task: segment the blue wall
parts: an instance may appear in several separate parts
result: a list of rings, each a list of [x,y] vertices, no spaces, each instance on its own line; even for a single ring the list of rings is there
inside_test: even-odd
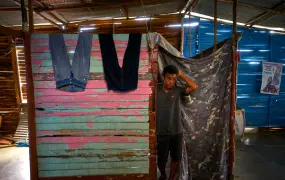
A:
[[[238,28],[238,32],[242,32],[242,38],[237,45],[241,56],[241,60],[238,65],[237,102],[237,106],[246,110],[246,122],[247,126],[263,127],[264,126],[272,126],[276,127],[281,126],[285,126],[285,69],[283,70],[282,83],[280,93],[280,95],[276,96],[260,94],[261,81],[262,75],[262,61],[276,62],[285,64],[285,36],[262,30],[243,28]],[[190,23],[198,22],[199,26],[191,27],[192,31],[191,33],[192,43],[192,56],[193,56],[213,46],[214,32],[214,26],[212,21],[204,20],[196,18],[192,18]],[[220,42],[231,37],[232,29],[231,25],[218,23],[217,32],[217,40]],[[184,48],[184,56],[189,57],[189,27],[185,27],[184,30],[185,35]],[[185,19],[185,23],[188,23],[188,19]]]

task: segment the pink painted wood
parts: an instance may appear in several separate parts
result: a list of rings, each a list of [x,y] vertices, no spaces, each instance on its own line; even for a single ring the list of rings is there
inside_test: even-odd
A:
[[[37,107],[35,108],[57,108],[61,109],[70,108],[68,109],[75,108],[79,109],[94,108],[98,108],[102,109],[106,108],[107,109],[125,108],[134,109],[132,108],[140,109],[138,108],[144,109],[148,109],[149,102],[148,101],[144,102],[112,102],[114,101],[108,102],[64,102],[60,101],[62,102],[53,103],[47,102],[49,103],[40,103],[36,102],[35,106]]]
[[[131,103],[128,105],[131,105],[133,101],[134,102],[138,101],[147,102],[149,101],[149,95],[82,95],[83,96],[79,95],[75,96],[41,96],[37,97],[35,101],[36,103],[51,102],[75,102],[73,101],[82,102],[91,102],[98,101],[111,102],[124,101],[128,101]]]
[[[39,159],[45,156],[54,156],[57,164],[64,164],[63,159],[59,156],[67,156],[74,159],[77,156],[88,157],[92,156],[101,157],[103,162],[110,153],[108,148],[113,147],[118,153],[111,155],[123,161],[122,156],[129,156],[130,152],[134,152],[134,149],[144,149],[147,153],[131,153],[133,157],[146,157],[149,152],[149,126],[148,122],[150,117],[149,110],[149,102],[152,101],[152,94],[153,82],[150,80],[139,80],[138,89],[127,93],[108,91],[104,80],[89,80],[85,91],[81,92],[73,93],[56,90],[54,78],[50,78],[50,74],[53,74],[52,62],[49,47],[48,34],[38,34],[32,36],[32,60],[33,72],[41,75],[34,78],[36,114],[37,140]],[[92,44],[90,73],[92,73],[92,79],[103,79],[102,60],[98,38],[94,34]],[[145,34],[141,46],[139,79],[151,79],[149,57]],[[119,61],[119,65],[122,66],[124,53],[128,43],[126,35],[114,35],[115,43]],[[67,48],[67,52],[71,61],[77,42],[78,35],[65,34],[65,41]],[[61,175],[66,171],[49,167],[49,172],[44,171],[40,171],[40,174],[44,172],[47,177],[55,172]],[[149,162],[145,161],[144,167],[149,167]],[[43,169],[43,165],[39,163],[39,169]],[[94,151],[95,149],[97,153],[89,153]],[[134,173],[130,170],[128,174]],[[79,170],[75,168],[74,171]]]
[[[42,89],[55,89],[56,87],[55,82],[53,81],[34,81],[34,88],[37,89],[41,88]],[[89,80],[87,84],[86,89],[98,89],[107,88],[105,80]],[[138,88],[145,88],[150,87],[151,80],[140,80],[138,83]]]
[[[152,93],[152,89],[149,87],[145,87],[147,88],[138,88],[137,90],[129,92],[123,92],[109,91],[106,89],[86,89],[85,91],[81,92],[77,92],[76,95],[81,95],[79,96],[86,95],[125,95],[148,95]],[[54,89],[35,89],[35,92],[36,96],[74,96],[75,94],[76,93],[70,92],[66,92]]]
[[[100,110],[94,109],[96,110],[91,110],[86,112],[82,112],[64,111],[50,111],[52,112],[46,111],[36,111],[36,116],[74,116],[80,116],[97,115],[111,115],[118,116],[135,115],[148,115],[148,112],[144,111],[142,111],[139,109],[135,109],[117,110]]]

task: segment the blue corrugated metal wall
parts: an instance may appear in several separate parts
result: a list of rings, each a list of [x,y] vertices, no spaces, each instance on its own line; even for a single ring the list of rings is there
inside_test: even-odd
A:
[[[270,38],[271,50],[271,58],[272,62],[281,63],[283,64],[283,72],[282,76],[281,81],[280,95],[276,96],[270,96],[270,105],[269,112],[270,122],[269,122],[271,126],[285,126],[285,70],[284,66],[285,64],[285,35],[271,34]]]
[[[242,32],[242,38],[237,45],[241,56],[241,60],[238,65],[237,103],[238,108],[239,107],[246,110],[246,125],[249,126],[259,127],[266,126],[285,126],[285,77],[283,72],[281,89],[280,95],[275,96],[260,94],[261,81],[262,75],[262,61],[268,61],[280,63],[285,63],[285,36],[276,34],[261,30],[244,28],[238,28],[238,32]],[[207,49],[213,46],[214,30],[213,22],[208,20],[194,20],[200,23],[197,27],[190,27],[193,28],[191,37],[196,37],[195,45],[196,49],[193,51],[192,56],[199,53],[203,50]],[[218,23],[217,34],[217,40],[220,42],[227,38],[231,38],[232,26],[227,24]],[[185,37],[184,47],[184,55],[189,58],[189,39]],[[186,37],[189,37],[189,27],[185,27],[184,32]]]

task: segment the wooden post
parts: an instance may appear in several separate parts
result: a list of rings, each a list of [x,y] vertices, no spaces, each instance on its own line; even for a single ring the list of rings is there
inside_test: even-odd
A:
[[[190,8],[189,11],[189,58],[193,57],[192,56],[192,40],[191,33],[192,35],[191,22],[191,14],[192,8]]]
[[[34,32],[34,27],[33,12],[33,0],[28,0],[28,7],[29,13],[28,11],[29,15],[29,32],[32,33]]]
[[[29,141],[30,169],[30,179],[33,180],[37,180],[38,178],[38,167],[37,159],[36,138],[36,131],[35,114],[34,93],[33,77],[32,73],[31,52],[31,48],[30,35],[26,26],[27,24],[27,15],[24,0],[21,0],[22,20],[24,41],[25,59],[26,72],[27,90],[27,99],[28,119],[29,137]],[[29,0],[30,3],[31,0]],[[33,13],[32,10],[31,13]]]
[[[217,6],[218,0],[214,0],[214,53],[217,49]]]
[[[237,63],[237,39],[236,35],[237,27],[237,6],[238,0],[233,0],[233,27],[232,31],[233,49],[233,62],[232,67],[231,86],[231,103],[230,122],[230,130],[229,155],[229,174],[230,178],[228,179],[233,179],[234,157],[234,153],[235,143],[234,139],[235,139],[234,125],[235,121],[236,100],[236,83]]]
[[[28,22],[27,19],[27,14],[25,4],[25,0],[21,0],[21,6],[22,20],[22,29],[23,31],[27,31],[28,30],[27,23]]]
[[[29,143],[30,149],[29,147],[30,157],[30,174],[31,180],[37,180],[38,178],[37,172],[38,172],[37,158],[36,141],[35,113],[34,94],[33,76],[32,73],[31,53],[30,40],[30,36],[28,32],[24,32],[24,38],[25,58],[26,73],[27,87],[27,100],[28,106],[27,104],[28,113],[28,117],[29,137]]]
[[[184,16],[182,16],[181,21],[181,38],[180,51],[182,55],[183,53],[184,39],[184,21],[183,23],[184,19]]]

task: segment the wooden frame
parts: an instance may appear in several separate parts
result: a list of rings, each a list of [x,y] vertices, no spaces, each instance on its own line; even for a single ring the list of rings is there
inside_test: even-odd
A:
[[[36,132],[35,113],[34,92],[34,88],[32,71],[31,54],[31,48],[30,35],[28,32],[24,32],[24,41],[26,68],[27,91],[27,104],[28,118],[29,138],[29,143],[30,149],[29,147],[30,161],[30,179],[33,180],[37,180],[38,178],[38,160],[37,156],[36,137]]]
[[[0,25],[0,34],[3,34],[9,36],[18,37],[23,38],[23,33],[19,30],[15,30],[11,28],[5,27]]]
[[[237,8],[238,0],[233,0],[233,7],[232,5],[233,11],[233,27],[232,31],[233,51],[233,62],[232,67],[231,86],[231,103],[230,120],[229,129],[230,127],[230,132],[229,151],[229,179],[233,179],[234,158],[235,138],[234,126],[235,122],[236,101],[236,83],[237,63],[237,35],[236,37],[237,29]]]

